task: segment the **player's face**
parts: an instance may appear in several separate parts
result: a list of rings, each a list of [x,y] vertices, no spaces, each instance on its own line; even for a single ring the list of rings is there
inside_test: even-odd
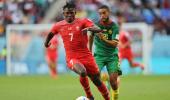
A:
[[[70,23],[74,21],[76,12],[77,11],[73,8],[65,8],[63,11],[64,19],[68,22]]]
[[[98,11],[100,18],[101,21],[106,22],[109,20],[109,16],[110,12],[109,13],[108,9],[104,9],[103,7],[103,9],[99,9]]]
[[[120,26],[122,26],[123,21],[124,23],[124,18],[123,17],[119,17],[118,20],[119,27]]]

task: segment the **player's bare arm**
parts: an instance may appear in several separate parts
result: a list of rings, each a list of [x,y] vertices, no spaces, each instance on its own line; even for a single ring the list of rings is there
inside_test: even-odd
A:
[[[110,40],[106,39],[105,35],[102,33],[98,33],[97,35],[101,40],[105,42],[109,45],[113,47],[117,47],[119,43],[118,39],[116,39]]]
[[[117,47],[119,42],[119,41],[115,39],[113,40],[109,40],[105,39],[102,41],[104,41],[108,44],[114,47]]]
[[[47,49],[50,45],[50,41],[53,37],[54,35],[51,31],[47,36],[44,44]]]
[[[82,30],[83,34],[86,33],[88,32],[86,31],[90,31],[91,33],[89,36],[89,41],[88,46],[90,51],[92,52],[93,41],[94,39],[94,34],[98,34],[102,32],[105,32],[96,26],[92,26],[94,27],[89,27]]]
[[[92,52],[93,43],[94,39],[94,35],[92,34],[89,35],[89,40],[88,47],[89,45],[89,50]]]
[[[82,30],[86,31],[86,34],[88,30],[89,31],[92,33],[89,35],[89,43],[88,46],[89,44],[89,49],[92,53],[93,39],[94,41],[94,34],[98,34],[102,32],[105,32],[98,27],[96,26],[92,26],[94,27],[89,27],[85,29]]]
[[[83,29],[82,31],[83,33],[87,33],[87,31],[89,31],[93,33],[97,33],[102,32],[104,31],[99,28],[95,26],[92,27],[88,27]]]

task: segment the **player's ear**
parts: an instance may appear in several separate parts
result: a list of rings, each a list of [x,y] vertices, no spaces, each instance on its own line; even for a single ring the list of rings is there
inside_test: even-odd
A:
[[[63,16],[65,16],[65,11],[62,12]]]

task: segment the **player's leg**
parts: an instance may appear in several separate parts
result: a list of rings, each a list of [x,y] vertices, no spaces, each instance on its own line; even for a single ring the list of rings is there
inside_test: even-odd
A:
[[[81,85],[82,85],[88,99],[89,98],[90,100],[94,100],[94,98],[91,92],[89,83],[88,78],[87,76],[80,76],[80,81]]]
[[[57,67],[56,63],[56,59],[53,59],[49,57],[45,58],[47,59],[47,63],[50,70],[50,73],[51,77],[56,78],[57,74],[56,65]]]
[[[132,68],[136,67],[140,67],[143,71],[144,69],[144,65],[134,61],[133,55],[132,51],[129,51],[128,55],[126,57],[129,63]]]
[[[88,99],[89,98],[90,100],[94,100],[94,98],[91,92],[89,83],[87,75],[86,69],[83,64],[79,62],[79,61],[75,59],[71,59],[69,62],[69,65],[68,65],[70,69],[74,71],[76,73],[80,75],[80,81],[81,85],[82,85]]]
[[[136,67],[140,67],[143,71],[144,69],[144,65],[137,62],[134,62],[134,60],[129,60],[128,58],[128,61],[130,65],[132,68]]]
[[[110,100],[109,92],[105,84],[101,81],[99,72],[98,74],[93,75],[89,75],[90,78],[94,84],[98,89],[101,93],[104,99],[106,100]]]
[[[104,68],[105,64],[103,57],[98,55],[93,56],[95,57],[95,60],[97,64],[101,75],[100,74],[100,79],[104,82],[107,87],[108,91],[110,88],[109,78],[107,73],[107,69],[104,71],[105,66]]]
[[[106,100],[110,100],[109,92],[107,88],[103,82],[101,81],[99,72],[99,68],[98,68],[96,63],[95,63],[94,59],[91,58],[91,60],[89,60],[89,62],[85,64],[86,69],[89,77],[90,77],[91,80],[98,89],[104,98]]]
[[[112,61],[107,62],[107,68],[109,75],[110,84],[112,89],[111,90],[112,100],[118,100],[119,90],[119,75],[121,75],[122,74],[120,68],[119,60],[118,56],[115,56]]]
[[[110,90],[112,97],[111,95],[112,100],[118,100],[119,91],[118,86],[118,73],[112,73],[110,74],[109,75],[110,83],[112,90],[111,88],[111,92]]]
[[[109,91],[110,89],[110,87],[109,76],[107,72],[107,68],[106,70],[104,66],[104,70],[103,68],[100,74],[102,74],[100,76],[101,80],[105,83]]]
[[[95,56],[95,60],[99,69],[99,70],[101,73],[100,72],[101,75],[100,76],[102,81],[106,82],[106,80],[107,82],[109,78],[108,77],[108,76],[106,72],[103,72],[101,71],[105,69],[103,69],[105,65],[104,60],[102,56],[95,55],[94,58]]]
[[[68,65],[70,69],[74,71],[76,73],[83,77],[86,76],[87,76],[86,68],[84,66],[79,60],[75,59],[71,59],[69,62],[69,65]]]
[[[136,62],[134,60],[133,53],[131,49],[130,49],[126,51],[128,52],[127,53],[128,55],[126,57],[131,67],[140,67],[143,71],[144,69],[144,65]]]
[[[95,56],[95,59],[99,69],[100,73],[101,71],[100,75],[101,73],[100,77],[103,82],[105,82],[109,80],[108,76],[106,72],[102,72],[103,69],[104,71],[103,67],[104,69],[105,63],[103,61],[102,57],[98,56]]]
[[[50,73],[53,78],[57,77],[56,64],[55,62],[49,62],[49,67],[51,71],[50,72],[52,73]]]
[[[102,67],[102,68],[100,72],[100,76],[101,80],[105,83],[108,89],[109,90],[110,90],[110,86],[109,77],[106,67]],[[98,66],[100,66],[102,64],[98,64]],[[104,64],[101,66],[105,66],[105,64]],[[100,68],[101,67],[99,67],[99,68]]]
[[[101,80],[105,82],[109,80],[109,77],[107,72],[101,72],[101,76],[100,74]]]

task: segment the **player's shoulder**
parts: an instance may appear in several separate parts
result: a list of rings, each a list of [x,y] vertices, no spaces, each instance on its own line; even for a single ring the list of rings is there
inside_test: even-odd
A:
[[[118,23],[116,21],[112,20],[111,21],[111,25],[117,27],[119,27]]]
[[[122,30],[121,29],[120,34],[124,36],[129,37],[129,32],[124,30]]]
[[[55,22],[54,25],[56,26],[60,26],[65,24],[65,20],[60,20],[62,21]]]
[[[87,22],[88,21],[92,22],[93,21],[88,18],[76,18],[80,21]]]
[[[110,20],[110,22],[109,26],[112,26],[119,27],[118,23],[113,20]],[[100,21],[99,19],[98,21],[94,21],[95,24],[101,26],[99,25],[103,26],[102,25]]]

